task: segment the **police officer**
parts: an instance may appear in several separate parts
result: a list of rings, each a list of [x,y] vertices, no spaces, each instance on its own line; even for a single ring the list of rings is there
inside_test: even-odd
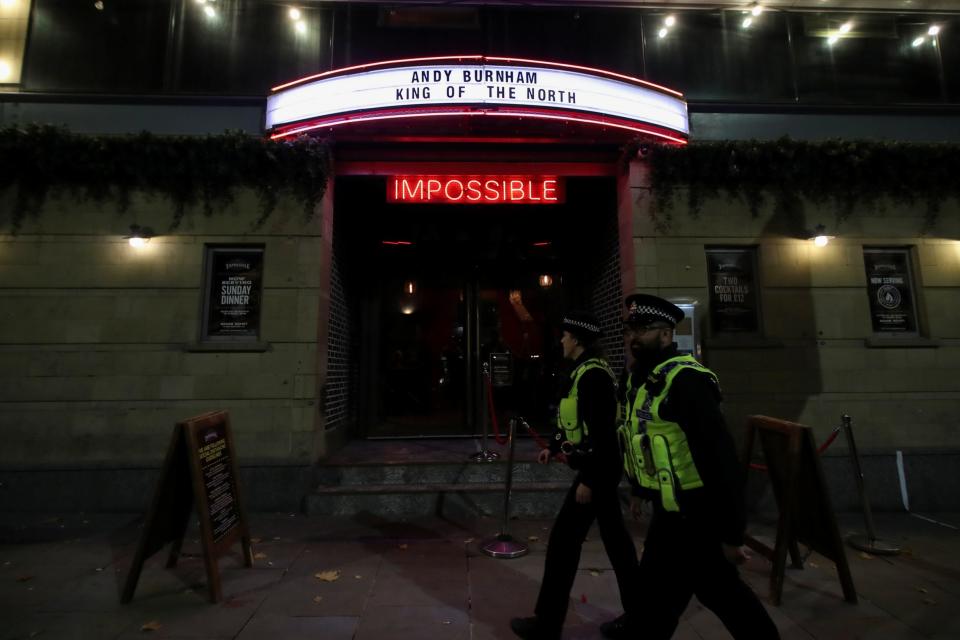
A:
[[[597,346],[602,333],[598,320],[588,312],[572,311],[563,318],[561,343],[564,358],[572,362],[572,369],[558,407],[558,428],[550,447],[541,450],[538,460],[542,465],[562,451],[577,474],[556,519],[549,539],[542,582],[533,617],[512,619],[511,628],[517,636],[530,640],[558,639],[568,608],[569,596],[579,563],[582,544],[592,523],[597,520],[601,538],[617,579],[622,603],[625,607],[638,601],[636,586],[637,560],[635,547],[624,523],[616,488],[622,476],[622,463],[616,436],[617,403],[615,377]]]
[[[624,464],[633,489],[630,509],[638,516],[641,500],[651,501],[653,513],[640,562],[640,579],[644,586],[640,606],[641,616],[628,621],[634,629],[624,629],[624,617],[603,627],[605,635],[626,638],[625,632],[636,633],[645,640],[670,639],[692,595],[719,617],[733,637],[760,640],[779,638],[778,630],[755,594],[740,578],[736,566],[748,559],[742,549],[746,519],[743,477],[733,442],[720,408],[721,396],[717,376],[689,355],[681,355],[673,341],[674,329],[685,315],[676,305],[656,296],[637,294],[626,298],[627,314],[624,331],[634,361],[624,386],[624,422],[619,431],[625,451]]]

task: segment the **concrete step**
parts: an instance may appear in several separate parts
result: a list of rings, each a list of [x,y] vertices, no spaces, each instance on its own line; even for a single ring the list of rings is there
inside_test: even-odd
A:
[[[455,462],[320,465],[316,468],[314,490],[304,498],[304,512],[313,515],[355,515],[367,512],[383,517],[438,515],[453,517],[503,515],[507,464],[503,459],[490,462],[459,461]],[[511,513],[518,516],[531,517],[551,517],[555,515],[573,479],[574,472],[562,464],[541,465],[534,462],[513,462]]]
[[[317,467],[315,474],[317,487],[353,485],[456,484],[505,483],[507,471],[507,463],[499,460],[486,463],[469,462],[447,463],[378,464],[324,465]],[[534,462],[515,462],[513,468],[513,482],[517,484],[528,482],[570,482],[574,473],[563,464],[540,465]]]
[[[304,511],[309,515],[355,515],[367,513],[382,517],[396,518],[431,515],[451,517],[478,516],[498,516],[504,513],[505,485],[501,482],[469,482],[465,483],[434,483],[343,485],[319,487],[304,498]],[[551,517],[556,514],[570,486],[568,480],[563,482],[523,482],[514,484],[511,493],[510,514],[519,517]]]

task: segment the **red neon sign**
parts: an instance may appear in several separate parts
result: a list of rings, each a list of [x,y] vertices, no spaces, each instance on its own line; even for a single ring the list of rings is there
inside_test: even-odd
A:
[[[474,204],[556,204],[565,202],[564,184],[561,177],[538,175],[407,175],[403,176],[389,176],[387,184],[387,203]]]

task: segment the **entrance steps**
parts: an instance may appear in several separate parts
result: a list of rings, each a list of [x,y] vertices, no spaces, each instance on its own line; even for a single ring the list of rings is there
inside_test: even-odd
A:
[[[368,513],[391,518],[426,515],[456,517],[469,516],[503,516],[508,449],[488,439],[488,450],[499,453],[501,458],[490,462],[475,462],[469,456],[479,450],[479,439],[457,439],[360,441],[351,443],[316,467],[314,488],[304,499],[304,510],[311,515],[353,515]],[[510,514],[521,517],[551,517],[556,515],[575,473],[563,464],[540,465],[535,461],[539,448],[532,440],[518,438],[514,457]]]

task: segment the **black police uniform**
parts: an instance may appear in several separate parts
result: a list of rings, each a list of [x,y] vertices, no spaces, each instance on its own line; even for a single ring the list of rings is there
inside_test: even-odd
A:
[[[737,568],[723,555],[722,544],[742,546],[746,521],[743,473],[720,406],[720,390],[712,377],[696,370],[686,369],[677,374],[665,400],[659,405],[662,419],[680,424],[704,487],[678,491],[679,512],[666,511],[658,495],[634,485],[635,495],[652,498],[653,513],[640,562],[640,578],[643,586],[638,630],[644,640],[668,639],[672,636],[693,594],[706,607],[715,613],[735,638],[758,640],[780,638],[776,627],[753,591],[740,579]],[[656,365],[679,354],[674,345],[660,353],[655,362],[636,363],[631,374],[635,389]]]
[[[578,383],[578,405],[582,422],[588,426],[588,438],[578,453],[568,456],[568,464],[578,472],[555,521],[549,539],[543,578],[535,611],[540,628],[544,633],[534,637],[558,637],[567,612],[569,597],[579,563],[582,544],[592,523],[596,520],[604,546],[616,576],[622,602],[625,608],[637,602],[637,557],[635,547],[623,519],[617,490],[623,466],[616,434],[617,399],[614,381],[603,369],[595,368],[583,374]],[[577,486],[582,483],[592,491],[591,503],[577,504],[575,497]],[[591,356],[585,352],[574,362],[572,371]],[[554,437],[550,447],[554,454],[559,452],[560,441]],[[571,382],[568,375],[566,388],[562,389],[561,397],[567,396]]]

